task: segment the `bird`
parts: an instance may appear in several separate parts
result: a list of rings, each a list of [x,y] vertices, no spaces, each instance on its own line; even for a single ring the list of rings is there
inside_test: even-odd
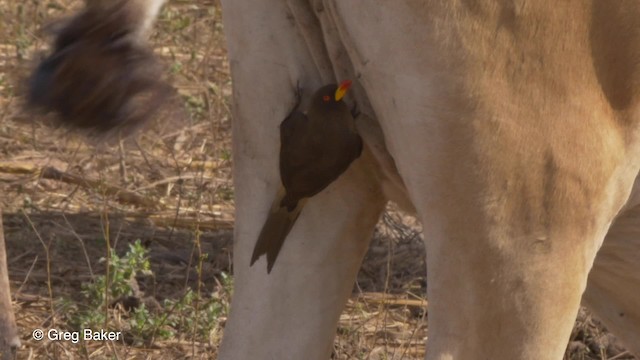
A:
[[[293,109],[280,125],[280,141],[279,166],[281,185],[272,204],[267,218],[257,239],[251,259],[250,267],[264,254],[267,258],[267,274],[271,271],[287,236],[292,228],[308,200],[326,188],[348,169],[352,162],[362,154],[363,142],[356,129],[354,115],[343,100],[346,93],[352,84],[352,80],[344,80],[339,85],[333,84],[322,86],[312,96],[306,113],[299,111],[300,93]]]

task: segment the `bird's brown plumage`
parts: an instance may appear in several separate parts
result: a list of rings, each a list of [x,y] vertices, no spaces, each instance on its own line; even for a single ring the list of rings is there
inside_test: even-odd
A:
[[[315,92],[306,114],[298,111],[297,106],[284,120],[280,126],[281,145],[280,154],[280,173],[283,187],[279,191],[272,205],[267,219],[257,240],[251,260],[251,266],[263,254],[267,254],[267,271],[270,272],[287,236],[301,212],[307,199],[319,193],[337,179],[362,152],[362,140],[356,131],[354,119],[348,107],[343,101],[334,99],[338,85],[332,84],[324,86]]]

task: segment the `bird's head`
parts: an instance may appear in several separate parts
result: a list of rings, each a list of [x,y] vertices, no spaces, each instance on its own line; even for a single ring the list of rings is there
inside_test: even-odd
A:
[[[352,84],[352,80],[344,80],[338,85],[333,84],[324,86],[317,91],[314,96],[312,102],[316,106],[327,109],[337,107],[345,106],[342,100]]]

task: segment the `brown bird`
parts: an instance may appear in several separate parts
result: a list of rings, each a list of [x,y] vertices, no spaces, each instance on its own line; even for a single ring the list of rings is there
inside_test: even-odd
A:
[[[338,86],[334,84],[324,86],[315,92],[306,114],[298,111],[299,101],[292,112],[284,119],[280,126],[281,147],[279,161],[282,185],[272,204],[269,214],[256,243],[251,260],[252,266],[262,254],[267,254],[267,272],[270,273],[286,238],[305,205],[307,199],[319,193],[339,177],[362,152],[363,141],[356,131],[354,117],[342,99],[351,85],[351,80],[345,80]]]

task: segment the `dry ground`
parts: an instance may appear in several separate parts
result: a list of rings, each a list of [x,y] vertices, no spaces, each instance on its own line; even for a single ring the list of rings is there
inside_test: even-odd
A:
[[[45,48],[48,35],[41,28],[82,5],[75,0],[0,0],[0,187],[14,303],[23,343],[17,358],[90,359],[149,359],[214,358],[224,324],[232,286],[230,258],[234,199],[231,177],[229,99],[231,91],[219,6],[216,1],[174,0],[164,9],[152,37],[155,50],[163,59],[167,77],[176,90],[172,103],[166,106],[157,124],[134,140],[94,148],[76,136],[45,126],[33,116],[21,110],[23,79]],[[424,260],[415,255],[423,252],[418,225],[392,209],[381,221],[352,297],[340,321],[334,354],[335,359],[423,359],[426,333],[426,288]],[[81,287],[95,282],[107,271],[103,260],[113,247],[121,257],[137,238],[148,249],[153,275],[136,277],[137,297],[150,312],[142,318],[119,307],[93,309],[98,314],[105,314],[107,327],[125,329],[129,337],[123,342],[37,342],[31,338],[32,329],[72,329],[79,309],[90,311]],[[584,312],[580,313],[566,359],[633,359]],[[153,329],[152,336],[135,337],[135,321]],[[180,336],[161,337],[156,332],[181,329]],[[166,319],[177,314],[179,319],[170,323]],[[198,295],[192,303],[190,290]]]

